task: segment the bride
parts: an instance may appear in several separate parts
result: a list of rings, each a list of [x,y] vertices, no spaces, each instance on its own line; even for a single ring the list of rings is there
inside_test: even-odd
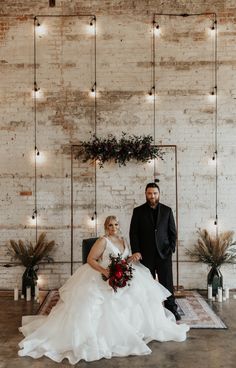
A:
[[[17,353],[21,356],[30,356],[34,358],[38,358],[44,355],[57,362],[61,362],[66,357],[71,364],[75,364],[82,359],[92,361],[115,356],[143,355],[152,353],[147,343],[153,340],[160,341],[184,341],[189,327],[184,324],[177,324],[172,313],[163,307],[163,301],[170,295],[169,291],[152,278],[149,270],[137,261],[133,266],[133,277],[129,285],[118,289],[116,293],[109,284],[103,280],[102,275],[109,278],[108,266],[110,262],[110,254],[116,256],[120,254],[122,258],[128,258],[129,263],[134,261],[127,243],[120,235],[118,218],[114,216],[107,216],[104,225],[106,235],[98,239],[93,246],[88,256],[87,263],[79,268],[59,290],[60,300],[47,316],[31,316],[23,317],[21,331],[25,337],[19,344],[21,350]]]

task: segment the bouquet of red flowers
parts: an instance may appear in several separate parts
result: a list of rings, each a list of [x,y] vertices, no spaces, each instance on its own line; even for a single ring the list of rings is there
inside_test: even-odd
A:
[[[108,281],[109,285],[112,287],[115,292],[117,292],[117,288],[121,288],[127,286],[125,285],[130,285],[129,282],[132,279],[133,275],[133,270],[132,266],[128,263],[127,259],[122,259],[120,255],[114,256],[111,253],[109,256],[111,261],[108,267],[109,271],[109,276],[108,280],[103,274],[102,276],[105,281],[109,280]]]

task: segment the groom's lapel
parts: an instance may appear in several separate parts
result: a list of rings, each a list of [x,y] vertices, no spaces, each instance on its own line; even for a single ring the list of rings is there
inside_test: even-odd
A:
[[[161,204],[159,202],[158,207],[157,216],[156,229],[158,230],[162,214]]]

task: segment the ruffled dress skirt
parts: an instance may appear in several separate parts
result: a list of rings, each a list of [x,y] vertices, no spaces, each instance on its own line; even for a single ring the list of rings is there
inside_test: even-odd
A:
[[[23,317],[21,331],[25,337],[20,343],[19,355],[39,358],[44,355],[57,362],[61,362],[66,357],[72,365],[81,360],[90,361],[98,360],[102,358],[121,357],[132,355],[143,355],[152,353],[147,343],[153,340],[160,341],[184,341],[189,327],[184,324],[176,324],[173,314],[163,307],[163,302],[171,293],[153,279],[148,269],[139,263],[134,266],[133,278],[128,286],[121,288],[116,292],[102,279],[101,274],[86,264],[80,267],[59,291],[60,299],[48,316],[31,316]]]

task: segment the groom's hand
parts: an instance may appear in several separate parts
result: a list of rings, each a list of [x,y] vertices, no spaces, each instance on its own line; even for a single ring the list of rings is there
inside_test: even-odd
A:
[[[129,257],[131,262],[137,262],[141,260],[142,258],[142,257],[141,253],[137,252],[135,253],[134,253]]]

